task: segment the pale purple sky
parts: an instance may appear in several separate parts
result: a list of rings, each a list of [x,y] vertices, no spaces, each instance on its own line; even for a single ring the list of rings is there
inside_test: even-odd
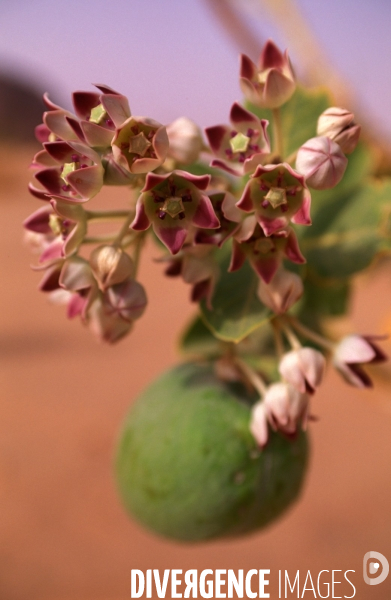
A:
[[[57,0],[2,0],[0,30],[0,69],[12,73],[18,72],[34,80],[39,91],[48,90],[54,101],[67,102],[73,89],[89,89],[92,82],[105,83],[128,95],[133,114],[150,116],[166,123],[181,115],[189,116],[203,126],[226,121],[231,103],[241,98],[238,82],[238,55],[240,51],[223,32],[202,0],[69,0],[65,2]],[[359,94],[360,102],[391,133],[391,112],[389,108],[391,91],[391,3],[387,0],[298,0],[298,4],[331,60]],[[265,37],[272,37],[285,48],[287,44],[276,26],[266,19],[261,22],[247,15],[254,31]],[[256,0],[242,0],[243,5],[250,7]]]

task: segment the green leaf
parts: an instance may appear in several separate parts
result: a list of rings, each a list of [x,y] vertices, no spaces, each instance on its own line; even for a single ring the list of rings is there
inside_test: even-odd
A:
[[[294,312],[304,324],[312,324],[318,321],[320,317],[334,317],[344,315],[348,310],[350,297],[351,287],[350,283],[345,281],[339,282],[328,283],[323,282],[323,286],[308,279],[304,283],[304,294],[297,306]]]
[[[187,326],[180,339],[180,350],[186,355],[196,355],[211,356],[217,354],[221,343],[213,334],[209,328],[205,324],[198,314]]]
[[[201,301],[201,315],[205,323],[218,338],[225,341],[238,342],[267,321],[271,313],[259,300],[256,293],[259,279],[247,262],[238,272],[228,273],[228,269],[230,261],[230,244],[226,244],[219,253],[220,257],[221,276],[217,284],[213,300],[213,311],[207,308],[205,301]]]
[[[316,136],[317,121],[321,113],[332,104],[331,98],[328,91],[324,88],[320,88],[313,90],[308,90],[298,86],[293,96],[285,105],[281,107],[281,120],[283,133],[284,153],[286,157],[294,152],[309,139]],[[245,103],[248,109],[259,117],[267,120],[272,124],[272,111],[268,109],[261,109],[250,103]],[[273,136],[272,127],[269,127],[269,134],[273,144]]]
[[[366,184],[353,191],[335,195],[335,197],[319,197],[316,201],[317,205],[313,220],[313,225],[301,232],[300,247],[307,260],[308,271],[321,278],[338,279],[345,279],[368,267],[379,252],[391,249],[390,215],[391,207],[391,179],[382,184],[377,182]]]

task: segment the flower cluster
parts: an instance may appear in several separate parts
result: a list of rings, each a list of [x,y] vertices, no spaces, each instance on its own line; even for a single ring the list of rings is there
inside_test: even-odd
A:
[[[311,190],[333,189],[343,178],[350,154],[358,143],[360,128],[351,112],[341,107],[330,107],[319,116],[316,134],[286,156],[281,108],[296,91],[296,79],[287,54],[280,51],[273,42],[267,41],[257,65],[245,55],[241,56],[240,85],[247,102],[232,104],[228,124],[211,125],[205,129],[206,142],[197,124],[182,116],[166,126],[149,117],[133,116],[127,98],[105,85],[96,85],[96,91],[78,91],[73,94],[74,113],[66,110],[44,97],[47,109],[35,134],[42,147],[33,159],[34,183],[29,187],[31,194],[45,204],[24,221],[28,243],[39,253],[37,269],[45,272],[39,288],[67,306],[68,318],[79,316],[100,339],[112,343],[128,334],[147,306],[146,294],[137,277],[140,254],[148,234],[156,236],[164,253],[160,259],[168,276],[179,276],[192,287],[191,300],[203,301],[208,311],[213,311],[216,286],[222,277],[221,246],[230,247],[229,273],[240,270],[247,260],[255,274],[257,300],[270,310],[276,344],[279,381],[264,383],[258,374],[237,358],[219,356],[216,369],[258,389],[260,399],[253,407],[251,430],[261,447],[267,443],[269,426],[291,437],[310,419],[310,399],[321,382],[325,368],[325,354],[331,354],[334,365],[348,383],[361,388],[372,384],[361,365],[386,359],[373,337],[353,335],[335,343],[310,330],[290,313],[305,291],[299,266],[307,262],[299,243],[301,228],[311,226]],[[91,206],[104,185],[128,188],[129,198],[126,209],[94,210]],[[119,222],[115,233],[94,235],[91,230],[95,223]],[[312,345],[301,345],[300,335]]]

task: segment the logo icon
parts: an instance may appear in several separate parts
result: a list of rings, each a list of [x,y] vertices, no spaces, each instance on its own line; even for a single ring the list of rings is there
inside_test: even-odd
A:
[[[388,561],[384,555],[378,552],[370,551],[365,554],[363,562],[363,575],[365,583],[369,585],[377,585],[383,582],[387,577],[389,573],[389,565]],[[372,576],[378,573],[379,574],[375,577]]]

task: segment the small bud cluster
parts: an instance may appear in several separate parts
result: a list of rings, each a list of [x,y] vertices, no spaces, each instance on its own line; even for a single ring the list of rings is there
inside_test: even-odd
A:
[[[325,360],[321,349],[333,355],[333,363],[347,382],[360,388],[371,384],[361,364],[379,362],[385,358],[372,337],[349,336],[336,345],[303,326],[298,320],[287,314],[304,293],[303,279],[292,266],[305,264],[295,227],[311,226],[311,190],[331,189],[342,180],[348,161],[346,156],[357,146],[360,130],[351,112],[339,107],[329,108],[319,116],[316,134],[285,158],[280,110],[296,91],[296,80],[286,51],[284,55],[273,42],[267,41],[257,66],[246,55],[241,56],[240,85],[248,104],[233,103],[228,123],[206,127],[207,145],[198,126],[184,116],[165,126],[150,118],[132,115],[127,98],[105,85],[97,85],[94,92],[78,91],[73,94],[74,113],[55,105],[45,96],[47,110],[35,134],[43,146],[33,159],[35,184],[30,186],[31,194],[45,204],[24,221],[28,241],[40,255],[37,269],[45,271],[39,288],[67,306],[68,318],[79,316],[100,339],[112,343],[127,335],[148,304],[144,288],[136,279],[140,255],[146,236],[153,233],[163,245],[166,275],[179,276],[192,287],[192,301],[204,300],[209,311],[213,311],[214,291],[221,275],[220,247],[228,243],[231,248],[230,272],[239,271],[247,260],[258,278],[258,300],[272,311],[280,381],[264,385],[256,373],[222,355],[216,363],[218,371],[255,386],[262,398],[253,407],[251,430],[261,447],[268,441],[268,425],[291,437],[310,417],[309,401],[324,376]],[[90,210],[103,186],[122,186],[130,191],[127,209]],[[118,231],[105,235],[91,235],[92,224],[118,221]],[[255,113],[270,108],[273,121],[273,144],[268,133],[269,122]],[[302,346],[297,334],[302,335],[317,347]]]

